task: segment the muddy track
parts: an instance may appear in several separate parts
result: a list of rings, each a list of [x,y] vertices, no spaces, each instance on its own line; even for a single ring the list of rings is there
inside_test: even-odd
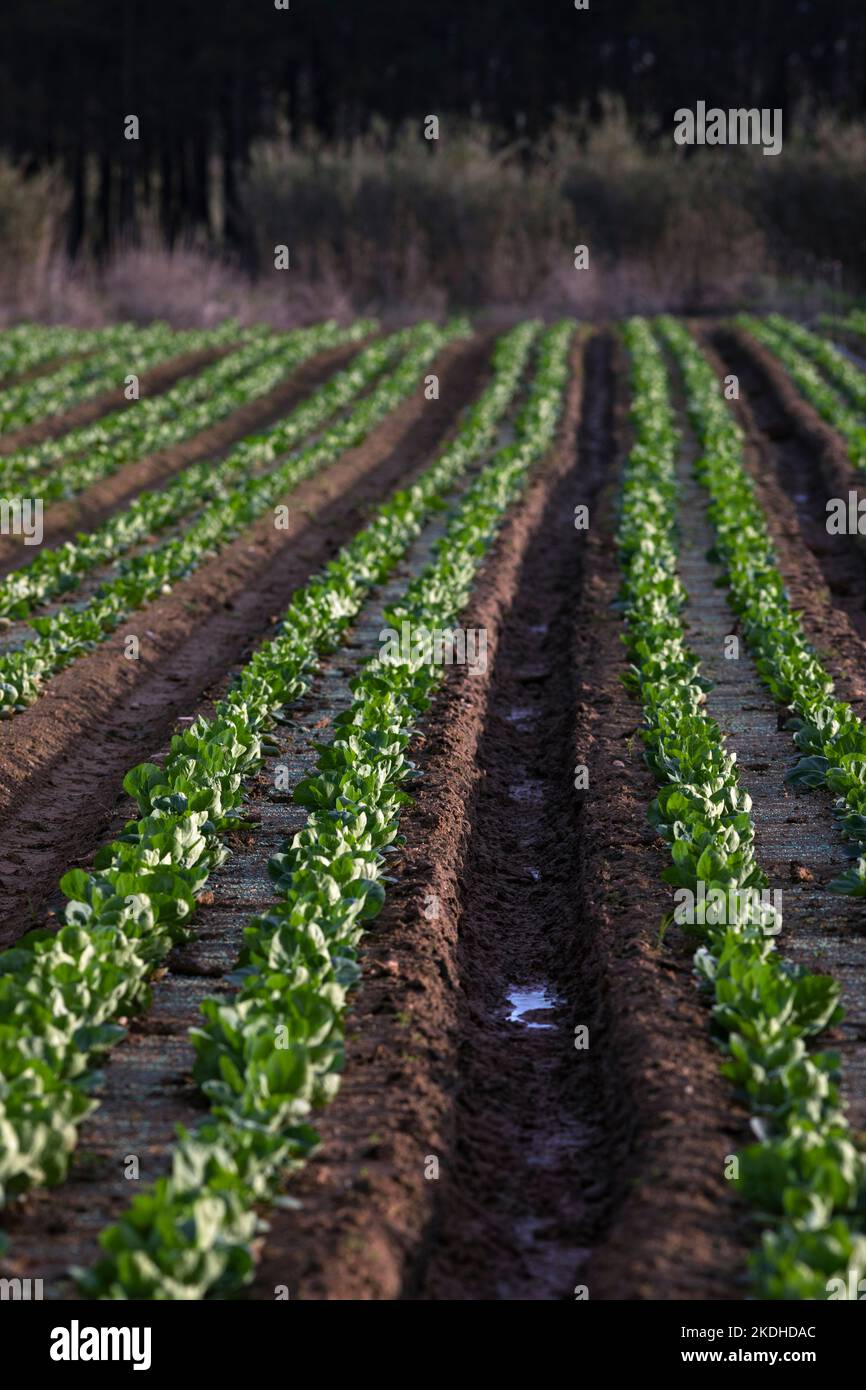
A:
[[[595,1062],[598,976],[581,947],[582,885],[574,871],[580,800],[574,786],[573,736],[580,670],[570,658],[574,620],[582,587],[581,538],[573,523],[575,498],[594,507],[606,458],[585,448],[592,430],[602,429],[599,343],[587,367],[583,443],[548,497],[523,564],[499,645],[476,757],[479,775],[470,840],[462,867],[456,972],[460,981],[455,1138],[443,1160],[435,1219],[408,1296],[429,1299],[558,1299],[570,1296],[603,1221],[611,1196],[605,1175],[612,1172],[604,1078]],[[575,1028],[590,1026],[590,1052],[575,1049]]]
[[[456,415],[479,390],[489,360],[490,338],[452,346],[438,360],[442,399],[428,403],[420,391],[384,421],[367,442],[288,497],[292,522],[289,532],[277,531],[268,515],[164,598],[133,614],[112,637],[49,682],[35,705],[0,728],[0,823],[3,845],[0,861],[0,942],[6,944],[37,921],[60,873],[103,840],[126,769],[158,748],[177,718],[191,713],[201,694],[248,652],[281,614],[292,592],[357,531],[369,507],[422,468],[456,423]],[[140,660],[124,658],[125,637],[132,633],[140,638]]]
[[[68,410],[33,422],[22,428],[0,435],[0,456],[34,445],[92,421],[109,412],[127,407],[131,404],[125,397],[123,387],[119,386],[84,401]],[[154,366],[139,376],[142,394],[161,394],[182,377],[198,371],[232,351],[234,345],[223,345],[181,355]]]
[[[619,622],[609,610],[618,582],[611,546],[610,343],[596,338],[584,362],[586,411],[575,461],[581,373],[577,373],[560,448],[511,519],[484,570],[463,622],[488,631],[487,675],[452,672],[424,728],[418,801],[401,826],[407,837],[386,907],[363,946],[364,975],[353,1005],[343,1088],[319,1122],[323,1153],[290,1188],[302,1210],[275,1214],[251,1296],[270,1299],[276,1284],[287,1283],[294,1299],[572,1298],[575,1284],[587,1283],[592,1298],[730,1296],[744,1256],[735,1212],[719,1218],[728,1194],[706,1176],[719,1153],[731,1152],[730,1102],[691,979],[688,952],[674,943],[656,952],[655,932],[670,897],[659,881],[663,859],[645,821],[652,781],[632,742],[638,713],[618,680],[623,667]],[[545,985],[555,1006],[510,1022],[507,992],[518,985]],[[571,525],[573,506],[599,499],[590,534],[579,538]],[[583,801],[572,785],[577,762],[589,765],[591,790]],[[590,1050],[574,1049],[574,1027],[590,1027]]]
[[[50,505],[44,515],[44,546],[49,549],[73,538],[78,531],[93,529],[145,489],[158,488],[189,465],[204,458],[217,460],[226,455],[234,444],[248,434],[265,428],[288,413],[359,351],[358,344],[349,344],[320,353],[289,374],[283,382],[266,394],[241,406],[225,419],[172,447],[129,463],[113,475],[100,480],[71,500]],[[0,577],[32,557],[30,550],[13,538],[3,538],[0,542]]]

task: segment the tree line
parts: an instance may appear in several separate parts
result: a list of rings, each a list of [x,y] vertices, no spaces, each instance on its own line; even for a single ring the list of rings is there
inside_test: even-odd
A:
[[[0,150],[27,172],[57,166],[68,183],[67,245],[73,255],[85,246],[99,254],[124,237],[134,238],[145,211],[169,245],[190,235],[243,247],[244,231],[239,192],[255,140],[286,130],[314,129],[325,140],[346,140],[364,132],[375,115],[395,124],[430,113],[457,114],[494,124],[506,138],[541,135],[555,112],[598,102],[603,93],[617,93],[650,133],[672,119],[673,110],[701,99],[714,106],[754,104],[788,109],[805,98],[850,116],[861,113],[866,89],[866,15],[859,0],[708,0],[698,6],[677,0],[590,0],[582,10],[567,0],[295,0],[6,0],[0,11]],[[139,139],[125,139],[124,118],[138,117]]]

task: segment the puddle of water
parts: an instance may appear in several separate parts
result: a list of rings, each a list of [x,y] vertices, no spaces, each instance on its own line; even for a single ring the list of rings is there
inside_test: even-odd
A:
[[[528,1020],[525,1015],[548,1011],[556,1007],[558,1001],[544,987],[530,988],[515,988],[508,991],[506,998],[511,1007],[507,1021],[518,1022],[530,1029],[549,1029],[554,1027],[553,1023]]]

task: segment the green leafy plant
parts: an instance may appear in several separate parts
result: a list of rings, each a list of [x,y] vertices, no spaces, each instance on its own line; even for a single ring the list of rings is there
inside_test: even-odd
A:
[[[196,900],[212,869],[226,858],[225,835],[242,820],[246,783],[262,763],[268,732],[283,710],[305,690],[321,655],[336,644],[373,585],[384,580],[450,487],[490,447],[499,424],[515,398],[538,324],[521,324],[495,344],[492,380],[464,417],[456,436],[410,488],[398,491],[339,555],[293,599],[278,635],[258,649],[210,720],[200,719],[174,737],[165,766],[143,762],[128,772],[123,788],[136,802],[140,818],[127,824],[120,838],[98,851],[92,872],[73,868],[60,882],[68,904],[60,932],[32,932],[0,958],[0,1074],[18,1079],[18,1087],[0,1099],[0,1129],[12,1137],[0,1175],[3,1193],[14,1194],[36,1182],[61,1181],[74,1142],[75,1120],[91,1109],[85,1093],[98,1055],[124,1034],[111,1020],[148,1004],[148,976],[174,943],[184,939],[194,918]],[[30,1074],[38,1063],[52,1083],[59,1131],[52,1137],[51,1114]],[[40,1143],[34,1139],[34,1107],[38,1107]],[[355,978],[347,967],[341,979]]]
[[[750,1267],[759,1297],[811,1298],[826,1296],[827,1277],[846,1273],[847,1265],[831,1264],[831,1249],[862,1259],[863,1246],[853,1232],[866,1209],[866,1164],[850,1142],[838,1092],[838,1059],[831,1054],[807,1055],[805,1042],[841,1017],[837,982],[785,962],[752,895],[734,893],[722,922],[706,916],[689,927],[701,942],[695,956],[695,970],[710,1002],[713,1032],[726,1056],[723,1069],[751,1106],[758,1142],[741,1155],[737,1187],[769,1229]],[[645,320],[631,320],[624,331],[632,362],[634,444],[626,466],[618,544],[624,579],[620,600],[632,662],[625,680],[643,703],[647,758],[661,785],[650,819],[671,848],[672,868],[664,877],[697,893],[698,882],[729,889],[761,889],[767,881],[755,858],[751,806],[717,723],[708,716],[698,662],[686,646],[681,615],[686,596],[677,572],[676,532],[678,491],[675,464],[679,442],[663,356]],[[709,487],[720,552],[734,569],[741,561],[752,576],[768,554],[751,525],[755,504],[736,464],[738,438],[726,428],[730,420],[711,372],[685,328],[664,318],[659,329],[683,366],[690,413],[706,452],[695,467]],[[710,422],[719,429],[710,442]]]
[[[244,333],[241,345],[203,370],[184,377],[167,391],[143,398],[129,407],[106,414],[93,422],[0,458],[0,486],[5,492],[24,491],[48,501],[71,498],[100,479],[111,475],[133,459],[171,447],[227,417],[231,412],[271,390],[290,371],[319,351],[366,336],[375,325],[360,319],[347,330],[331,322],[283,336],[259,328]]]
[[[134,325],[121,325],[91,354],[65,362],[54,371],[0,390],[0,430],[15,430],[39,418],[56,415],[102,392],[121,387],[125,376],[131,372],[141,374],[161,361],[231,342],[240,335],[239,325],[230,319],[215,329],[175,333],[166,323],[154,323],[143,329]]]
[[[132,502],[95,529],[57,547],[42,551],[26,566],[19,567],[0,582],[0,615],[21,619],[53,597],[74,591],[83,575],[120,556],[145,539],[173,527],[208,504],[229,498],[236,483],[246,481],[267,464],[260,432],[242,441],[221,461],[204,460],[185,469],[165,487],[156,492],[142,491]],[[360,329],[341,330],[330,324],[295,335],[274,355],[273,346],[263,366],[240,378],[235,389],[205,403],[213,420],[244,403],[250,391],[266,390],[301,361],[328,346],[365,335],[363,322]],[[350,401],[352,392],[359,393],[384,364],[379,354],[356,363],[349,378],[340,372],[278,424],[284,450],[299,442]],[[64,464],[57,475],[75,492],[82,479],[77,461]],[[406,341],[402,334],[394,334],[383,345],[391,357],[396,357]],[[110,472],[124,460],[113,439],[108,440],[102,453],[113,460]],[[88,454],[83,462],[89,478],[102,469],[98,454]],[[189,419],[185,416],[180,438],[188,431]]]
[[[457,320],[442,329],[425,322],[407,331],[406,350],[397,367],[374,386],[345,418],[339,418],[318,438],[268,471],[241,477],[202,509],[191,525],[174,537],[121,563],[118,575],[103,582],[81,607],[63,607],[55,614],[30,620],[37,636],[0,657],[0,718],[10,718],[36,699],[45,680],[108,636],[127,614],[169,591],[171,584],[195,571],[206,558],[215,554],[300,483],[358,444],[417,386],[419,374],[447,342],[470,331],[464,320]],[[364,349],[348,368],[338,374],[297,411],[261,435],[249,437],[233,453],[234,462],[255,460],[263,466],[284,454],[315,421],[331,416],[378,376],[394,349],[387,339]]]
[[[414,770],[406,752],[413,732],[442,676],[442,667],[408,655],[392,662],[373,657],[353,684],[353,704],[338,720],[335,741],[321,749],[316,774],[298,785],[294,797],[310,810],[306,825],[271,862],[279,903],[249,923],[237,973],[239,988],[234,996],[221,995],[203,1002],[203,1026],[191,1032],[196,1051],[195,1076],[210,1103],[211,1115],[193,1134],[181,1133],[170,1175],[141,1196],[101,1238],[105,1256],[92,1270],[78,1272],[82,1290],[95,1297],[147,1299],[221,1297],[240,1288],[251,1275],[254,1204],[275,1199],[287,1174],[310,1154],[317,1139],[307,1120],[312,1110],[335,1095],[343,1059],[342,1020],[347,992],[358,976],[356,949],[365,926],[382,907],[387,858],[399,841],[399,818],[408,798],[401,786]],[[459,502],[430,563],[386,620],[439,629],[453,622],[467,598],[476,572],[509,507],[523,489],[529,469],[553,441],[568,375],[573,326],[566,322],[547,331],[542,340],[538,369],[515,427],[515,441],[499,450]],[[200,1204],[207,1204],[207,1228],[190,1219]],[[287,1047],[275,1048],[276,1027],[286,1029]]]

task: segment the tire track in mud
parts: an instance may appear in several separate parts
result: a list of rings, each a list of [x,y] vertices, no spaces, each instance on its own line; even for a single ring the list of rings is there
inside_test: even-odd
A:
[[[680,477],[681,496],[679,570],[690,600],[685,611],[688,643],[701,660],[701,672],[716,683],[707,700],[707,711],[719,723],[729,750],[737,756],[741,782],[752,797],[756,855],[770,882],[770,889],[782,893],[783,926],[776,947],[787,958],[839,979],[846,1016],[841,1025],[823,1035],[818,1044],[832,1043],[842,1056],[842,1091],[849,1108],[849,1120],[855,1133],[866,1129],[866,924],[862,902],[830,893],[828,883],[846,868],[845,843],[835,824],[832,796],[823,790],[797,792],[783,780],[799,755],[790,732],[783,727],[788,716],[762,683],[742,638],[737,659],[725,659],[725,638],[738,633],[738,622],[729,606],[724,587],[718,586],[722,568],[706,558],[715,537],[705,514],[707,495],[690,471],[697,447],[684,420],[681,424],[687,445],[681,454]],[[799,590],[807,593],[818,563],[809,564],[802,545],[798,553],[786,548],[787,565],[795,558]],[[784,524],[783,498],[774,494],[775,542]],[[823,601],[820,591],[811,597],[812,611]],[[793,528],[789,502],[788,535]],[[858,643],[849,628],[849,645]],[[765,509],[770,498],[761,496]]]
[[[0,1222],[13,1243],[4,1271],[11,1277],[42,1278],[47,1298],[75,1298],[74,1286],[65,1275],[71,1266],[90,1264],[99,1256],[98,1233],[121,1213],[138,1189],[123,1173],[130,1155],[138,1158],[141,1183],[149,1183],[170,1169],[170,1150],[178,1123],[192,1129],[208,1108],[192,1078],[194,1052],[186,1031],[201,1022],[199,1006],[205,995],[233,992],[227,977],[233,971],[249,917],[276,901],[266,867],[270,858],[306,821],[308,811],[274,789],[275,767],[286,768],[289,787],[315,772],[316,744],[331,738],[334,718],[353,701],[349,681],[379,649],[384,609],[399,599],[410,579],[424,568],[447,525],[448,513],[435,513],[387,582],[372,593],[335,653],[321,663],[308,691],[270,735],[280,750],[251,782],[244,818],[255,825],[226,838],[232,856],[211,874],[193,923],[191,941],[174,949],[155,977],[151,1007],[131,1019],[128,1036],[112,1049],[95,1092],[100,1108],[83,1124],[68,1180],[58,1188],[29,1193],[6,1212]],[[228,676],[194,711],[207,717],[229,680]],[[450,508],[480,469],[476,463],[447,497]],[[134,809],[129,801],[116,817],[111,833],[117,834]],[[500,443],[507,442],[511,429],[506,424],[500,432]],[[161,762],[168,751],[167,744],[154,759]]]
[[[8,943],[38,921],[62,871],[86,857],[104,838],[126,770],[158,748],[177,719],[193,710],[201,694],[248,652],[278,618],[294,589],[331,558],[364,521],[366,510],[419,471],[454,428],[459,413],[480,388],[486,374],[491,339],[487,336],[445,351],[437,361],[441,400],[428,403],[420,390],[390,415],[369,440],[288,496],[292,519],[290,531],[277,531],[267,515],[163,598],[130,616],[110,638],[48,682],[37,703],[0,727],[0,945]],[[129,633],[140,635],[140,660],[124,659],[124,638]]]
[[[524,560],[497,651],[477,753],[478,784],[470,839],[460,875],[460,915],[456,969],[459,980],[455,1137],[444,1155],[434,1224],[412,1296],[424,1299],[546,1299],[571,1297],[607,1199],[608,1142],[598,1119],[605,1105],[591,1057],[575,1049],[575,1030],[596,1010],[591,996],[597,983],[576,967],[575,948],[581,916],[580,885],[572,867],[579,806],[574,786],[573,732],[579,672],[569,657],[582,580],[580,538],[573,521],[575,498],[594,504],[599,478],[573,448],[569,467],[549,495]],[[586,404],[597,415],[603,398],[597,392]]]
[[[242,438],[273,423],[292,410],[330,376],[346,364],[364,344],[347,344],[316,355],[290,373],[271,391],[238,407],[230,415],[178,444],[127,463],[116,473],[98,481],[72,499],[49,504],[44,515],[44,548],[53,548],[71,539],[81,530],[91,530],[147,489],[157,489],[191,464],[203,459],[220,460]],[[3,538],[0,542],[0,577],[19,567],[23,561],[32,558],[27,547],[14,538]]]

